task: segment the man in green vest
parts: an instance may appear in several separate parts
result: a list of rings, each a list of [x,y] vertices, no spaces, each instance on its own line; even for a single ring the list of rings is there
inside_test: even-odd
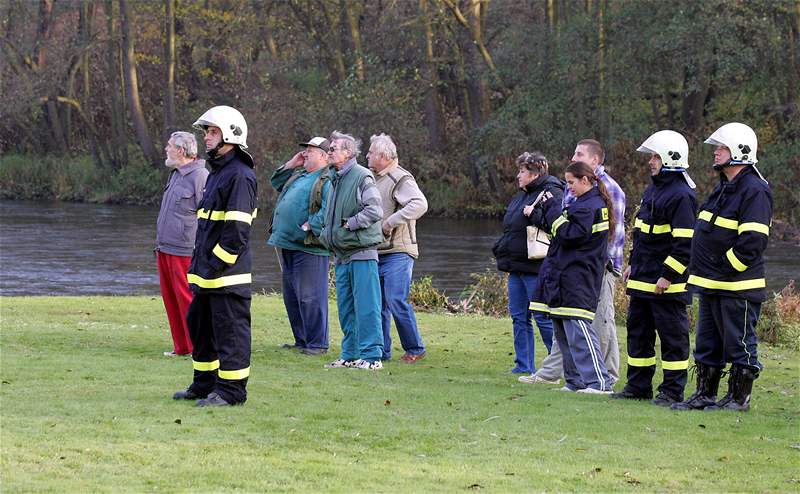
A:
[[[356,159],[360,152],[360,141],[350,135],[335,131],[331,134],[328,155],[331,189],[326,201],[323,226],[319,234],[321,243],[335,255],[336,293],[340,324],[343,332],[341,357],[325,366],[329,368],[353,368],[377,370],[382,368],[383,339],[381,320],[381,295],[378,271],[378,259],[377,246],[384,241],[381,224],[383,215],[382,202],[374,177],[368,169],[358,164]]]
[[[327,156],[329,141],[322,137],[315,137],[309,141],[299,144],[305,148],[272,173],[271,183],[279,194],[273,215],[272,225],[267,243],[277,248],[282,274],[282,290],[284,302],[294,337],[294,342],[285,344],[283,348],[295,349],[306,355],[320,355],[326,353],[328,348],[328,290],[327,286],[330,252],[321,245],[310,229],[313,222],[321,228],[324,217],[324,210],[322,206],[330,188],[327,171]]]

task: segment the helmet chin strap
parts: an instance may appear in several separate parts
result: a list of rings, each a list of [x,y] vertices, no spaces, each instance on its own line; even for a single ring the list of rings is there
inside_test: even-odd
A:
[[[215,159],[217,156],[218,151],[222,148],[221,147],[225,145],[225,144],[221,139],[220,141],[214,148],[207,150],[207,154],[210,159]]]
[[[718,172],[723,170],[723,168],[731,166],[734,166],[734,162],[733,164],[729,159],[729,161],[723,164],[715,164],[713,165],[713,169]]]

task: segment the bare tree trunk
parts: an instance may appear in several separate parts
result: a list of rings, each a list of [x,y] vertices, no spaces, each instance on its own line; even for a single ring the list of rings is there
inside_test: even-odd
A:
[[[64,155],[68,150],[67,142],[64,137],[64,132],[60,117],[56,103],[56,97],[54,96],[47,99],[45,103],[45,107],[48,120],[50,127],[51,133],[59,151]]]
[[[105,0],[106,30],[109,41],[106,53],[106,72],[109,79],[110,106],[109,104],[110,120],[111,145],[109,155],[112,168],[117,169],[122,166],[121,155],[121,150],[125,145],[124,140],[121,140],[119,131],[120,127],[121,115],[125,113],[120,108],[119,86],[118,81],[119,66],[117,57],[118,51],[116,40],[117,35],[114,14],[113,0]]]
[[[600,138],[601,142],[605,142],[608,137],[609,126],[608,111],[606,105],[608,99],[606,93],[606,26],[605,22],[606,6],[606,0],[599,0],[597,7],[598,36],[597,40],[598,46],[598,68],[597,72],[598,86],[597,108],[598,112],[600,127]]]
[[[170,134],[175,130],[175,20],[175,0],[165,0],[165,85],[164,108],[164,128],[162,141],[166,142]]]
[[[50,37],[51,31],[53,4],[53,0],[40,0],[39,5],[39,11],[37,32],[33,47],[34,60],[36,65],[39,69],[43,68],[46,62],[46,43]]]
[[[423,76],[426,89],[425,107],[426,126],[428,130],[430,148],[437,151],[443,151],[447,144],[444,123],[442,101],[438,90],[439,80],[433,48],[434,39],[429,9],[428,0],[419,0],[419,6],[421,13],[425,39],[425,62],[423,66]]]
[[[361,40],[359,19],[360,15],[363,10],[363,3],[359,6],[356,0],[346,0],[346,11],[350,34],[354,45],[355,65],[356,75],[359,81],[364,81],[365,73],[364,59]]]
[[[139,143],[145,158],[154,167],[158,167],[159,156],[156,151],[147,129],[147,124],[143,113],[139,96],[135,59],[134,42],[131,33],[131,17],[126,0],[119,0],[121,28],[123,40],[123,58],[129,114]]]

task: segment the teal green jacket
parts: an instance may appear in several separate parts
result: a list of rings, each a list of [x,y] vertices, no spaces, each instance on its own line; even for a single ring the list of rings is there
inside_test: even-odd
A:
[[[332,189],[327,198],[324,226],[319,237],[321,242],[335,254],[338,263],[348,262],[354,254],[370,249],[375,250],[377,246],[385,241],[381,226],[383,214],[380,195],[376,186],[374,177],[369,170],[359,165],[352,159],[338,173],[332,165],[329,172]]]
[[[323,168],[310,174],[303,169],[285,169],[282,165],[272,175],[270,180],[272,185],[279,193],[273,215],[271,234],[267,240],[268,244],[276,247],[302,251],[314,255],[329,256],[330,252],[320,245],[309,245],[305,242],[307,234],[301,227],[307,220],[311,225],[320,225],[324,219],[326,199],[330,189],[330,181],[326,181],[322,188],[322,208],[316,213],[309,215],[309,198],[314,184],[319,176],[323,173],[327,173],[327,168]],[[300,176],[290,183],[288,189],[284,186],[295,172]],[[317,227],[313,233],[319,234],[321,228]]]

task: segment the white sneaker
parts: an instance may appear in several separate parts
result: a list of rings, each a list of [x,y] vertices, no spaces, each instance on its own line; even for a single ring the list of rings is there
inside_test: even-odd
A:
[[[383,363],[379,360],[372,362],[367,361],[362,359],[360,359],[353,362],[351,367],[354,368],[372,370],[378,370],[383,369]]]
[[[532,375],[520,376],[517,381],[528,384],[541,384],[556,385],[560,384],[560,379],[550,380],[545,379],[541,377],[536,374],[530,374]]]
[[[324,365],[324,368],[352,368],[357,361],[351,361],[345,360],[340,358]]]
[[[174,357],[178,355],[173,351],[166,351],[162,354],[166,357]]]
[[[588,388],[584,388],[577,391],[578,393],[589,394],[598,394],[609,395],[613,392],[611,390],[603,391],[592,388],[586,387]]]
[[[576,391],[572,389],[567,386],[563,386],[563,387],[556,389],[553,390],[564,392],[574,392]]]

